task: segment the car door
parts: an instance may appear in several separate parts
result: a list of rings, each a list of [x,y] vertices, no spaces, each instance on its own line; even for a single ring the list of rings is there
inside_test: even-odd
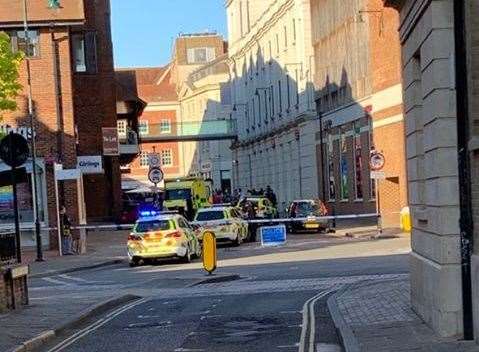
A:
[[[237,209],[231,209],[232,217],[237,224],[237,225],[240,229],[243,239],[247,237],[248,233],[248,224],[242,217],[240,213]]]
[[[187,238],[188,243],[189,247],[193,252],[196,250],[193,240],[194,234],[192,229],[187,222],[183,217],[180,217],[178,220],[178,224],[181,229],[182,229],[184,233]]]

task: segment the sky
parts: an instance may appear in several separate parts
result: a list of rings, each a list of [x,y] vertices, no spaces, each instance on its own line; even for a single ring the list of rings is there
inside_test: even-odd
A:
[[[117,67],[141,67],[160,66],[168,63],[171,58],[171,51],[174,38],[181,32],[185,33],[209,31],[216,31],[226,37],[226,19],[225,0],[111,0],[112,16],[112,25],[115,65]]]

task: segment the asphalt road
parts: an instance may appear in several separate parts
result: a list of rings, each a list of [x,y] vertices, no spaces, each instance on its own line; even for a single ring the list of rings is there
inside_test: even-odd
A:
[[[357,281],[401,277],[408,274],[409,238],[403,238],[377,241],[364,241],[321,235],[290,235],[287,246],[277,248],[262,248],[257,244],[247,244],[237,248],[222,247],[219,251],[219,264],[218,275],[230,273],[241,275],[241,280],[219,283],[196,284],[205,277],[199,261],[187,265],[174,262],[131,268],[125,264],[67,275],[62,275],[32,280],[30,289],[32,300],[63,299],[68,302],[87,297],[98,301],[117,294],[128,293],[140,295],[143,299],[109,313],[73,331],[69,331],[41,351],[64,351],[216,351],[308,351],[323,352],[338,351],[339,342],[326,305],[327,298],[346,284]]]

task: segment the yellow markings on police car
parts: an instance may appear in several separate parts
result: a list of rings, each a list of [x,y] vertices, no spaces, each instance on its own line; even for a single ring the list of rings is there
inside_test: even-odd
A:
[[[206,271],[210,274],[216,270],[217,266],[217,257],[216,240],[216,236],[211,232],[208,231],[203,234],[203,266]]]

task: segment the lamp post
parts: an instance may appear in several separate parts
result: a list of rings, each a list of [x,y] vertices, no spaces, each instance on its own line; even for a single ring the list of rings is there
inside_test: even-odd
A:
[[[31,71],[29,55],[30,41],[29,37],[28,14],[27,0],[23,0],[23,20],[25,47],[27,82],[28,109],[29,121],[31,133],[31,140],[32,168],[32,189],[34,202],[33,206],[34,210],[34,217],[35,231],[37,255],[36,261],[44,261],[43,254],[42,241],[40,225],[38,199],[38,184],[37,180],[36,149],[36,143],[35,139],[36,137],[35,118],[34,114],[32,92]],[[48,7],[52,9],[56,9],[60,8],[60,0],[48,0]]]

